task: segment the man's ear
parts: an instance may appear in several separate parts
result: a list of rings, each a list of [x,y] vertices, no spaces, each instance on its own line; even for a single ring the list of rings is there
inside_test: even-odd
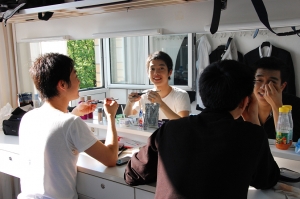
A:
[[[173,70],[171,70],[173,69],[169,70],[169,78],[172,74]]]
[[[281,91],[283,91],[287,84],[287,82],[285,82],[281,84]]]
[[[243,98],[239,105],[239,109],[240,108],[243,110],[248,106],[249,102],[249,97],[247,96],[244,98]]]
[[[68,87],[66,82],[62,80],[59,80],[57,84],[57,87],[58,91],[63,91],[67,89]]]

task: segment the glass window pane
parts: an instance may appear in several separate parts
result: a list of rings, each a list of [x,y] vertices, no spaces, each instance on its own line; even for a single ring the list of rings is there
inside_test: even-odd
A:
[[[188,85],[188,74],[189,70],[188,65],[188,37],[187,33],[182,35],[170,35],[154,36],[150,36],[149,39],[149,43],[150,53],[152,53],[156,51],[163,51],[170,55],[173,61],[173,72],[171,76],[171,80],[169,80],[169,84],[172,85]]]
[[[95,50],[95,41],[92,39],[88,40],[71,40],[67,42],[68,55],[74,60],[75,64],[75,68],[77,72],[77,75],[80,81],[80,89],[91,88],[92,88],[97,86],[96,73]]]
[[[17,47],[18,49],[18,68],[19,80],[20,92],[37,92],[34,87],[31,79],[29,73],[29,69],[32,64],[37,57],[46,53],[58,53],[67,55],[71,57],[75,62],[75,67],[79,78],[81,83],[79,88],[82,89],[100,87],[104,87],[103,80],[103,71],[100,64],[99,39],[94,40],[80,40],[58,41],[50,41],[30,43],[18,43]]]
[[[140,37],[135,37],[113,38],[110,39],[110,54],[111,80],[111,84],[131,84],[144,85],[145,83],[146,68],[147,48],[146,44],[147,38],[142,36]]]

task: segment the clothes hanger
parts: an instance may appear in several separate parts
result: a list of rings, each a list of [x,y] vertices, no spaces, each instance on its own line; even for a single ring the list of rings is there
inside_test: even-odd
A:
[[[262,48],[267,46],[268,47],[272,46],[270,45],[272,44],[268,41],[266,41],[262,43],[260,47]]]
[[[227,43],[225,47],[225,52],[227,50],[230,45],[231,42],[233,38],[231,37],[229,37],[227,41]]]
[[[226,46],[222,45],[224,46],[224,51],[221,55],[221,60],[223,56],[226,52],[229,47],[231,42],[233,38],[231,37],[229,37],[227,41],[227,42]]]

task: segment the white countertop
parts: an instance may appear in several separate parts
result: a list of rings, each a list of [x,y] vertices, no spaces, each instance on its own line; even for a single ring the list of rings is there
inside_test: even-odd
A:
[[[126,165],[119,166],[113,167],[107,167],[102,164],[96,160],[84,153],[80,153],[77,165],[78,167],[78,171],[84,173],[106,179],[115,182],[126,185],[123,178]],[[3,131],[0,131],[0,150],[8,151],[14,153],[19,154],[19,140],[17,136],[8,136],[4,135]],[[285,199],[284,195],[276,193],[272,190],[256,190],[255,188],[249,187],[248,194],[248,199]],[[285,155],[290,156],[293,152],[292,150],[282,151],[283,150],[278,150],[274,147],[270,145],[273,154],[278,154],[281,156]],[[152,184],[136,186],[135,188],[145,190],[151,192],[155,192],[155,183]],[[131,155],[131,151],[129,150],[123,152],[122,156]]]

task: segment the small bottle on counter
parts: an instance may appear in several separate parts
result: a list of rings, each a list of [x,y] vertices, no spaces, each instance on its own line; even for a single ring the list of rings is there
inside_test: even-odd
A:
[[[284,105],[281,107],[285,107],[289,109],[288,116],[289,116],[290,130],[290,135],[289,133],[290,137],[291,138],[289,138],[292,143],[293,141],[293,126],[292,111],[292,106],[290,105]]]
[[[100,107],[98,109],[98,122],[101,122],[102,124],[103,120],[103,109],[104,108]]]
[[[139,129],[142,130],[144,129],[144,121],[143,112],[141,108],[139,112],[138,125]]]
[[[93,112],[92,112],[87,115],[87,116],[89,119],[93,119]],[[87,101],[90,100],[91,100],[91,96],[89,94],[87,97]]]
[[[39,108],[40,106],[40,102],[38,96],[38,94],[34,94],[33,105],[34,108]]]
[[[289,117],[288,115],[289,109],[284,107],[280,107],[279,110],[279,115],[277,124],[276,129],[276,145],[275,143],[276,148],[283,150],[288,150],[292,143],[290,140],[290,132],[291,126],[289,121]]]
[[[85,102],[85,98],[86,97],[82,96],[81,95],[80,100],[78,104],[83,103],[81,102]],[[81,116],[80,115],[81,119],[86,120],[87,120],[88,116],[86,113],[85,115]]]

